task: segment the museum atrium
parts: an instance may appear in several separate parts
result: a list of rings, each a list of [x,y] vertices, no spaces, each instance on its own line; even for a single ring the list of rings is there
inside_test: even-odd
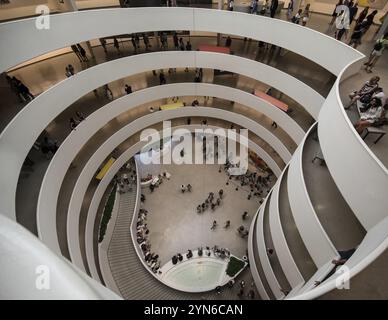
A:
[[[243,0],[128,0],[0,0],[0,96],[0,299],[161,299],[245,300],[388,299],[388,153],[387,122],[388,58],[384,50],[388,43],[388,1],[361,1],[357,4],[332,0],[253,1]]]

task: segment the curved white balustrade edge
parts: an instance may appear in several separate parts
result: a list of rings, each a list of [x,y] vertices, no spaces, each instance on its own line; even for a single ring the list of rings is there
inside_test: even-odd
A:
[[[77,11],[50,16],[50,29],[41,30],[36,28],[36,19],[32,18],[9,22],[0,24],[0,43],[8,43],[1,50],[0,70],[4,71],[27,60],[51,51],[93,39],[122,34],[127,32],[136,33],[151,31],[178,30],[203,31],[236,35],[273,44],[302,55],[322,66],[337,76],[348,62],[354,60],[361,55],[358,51],[324,34],[308,28],[280,20],[257,15],[252,15],[222,10],[218,10],[194,8],[157,8],[129,8]]]
[[[384,251],[388,249],[388,216],[368,231],[368,232],[364,239],[359,246],[356,251],[345,264],[349,269],[347,269],[351,286],[351,279],[366,268],[381,255]],[[334,275],[314,289],[291,298],[292,300],[301,299],[305,300],[310,299],[314,299],[336,289],[338,281],[335,273]]]
[[[313,125],[308,132],[302,142],[294,153],[288,169],[288,179],[287,187],[290,205],[291,210],[297,227],[301,237],[312,259],[318,268],[318,269],[329,261],[338,257],[338,253],[319,220],[313,206],[306,186],[303,168],[303,151],[304,145],[310,133],[316,127]]]
[[[340,96],[339,90],[340,82],[340,77],[335,83],[325,102],[319,115],[318,128],[318,133],[321,147],[326,163],[331,175],[342,195],[364,228],[368,230],[385,218],[388,213],[388,198],[385,191],[388,190],[388,170],[369,148],[354,128],[343,106]]]
[[[261,206],[257,219],[256,228],[256,239],[253,240],[257,242],[257,247],[259,252],[259,256],[263,271],[267,279],[269,287],[270,287],[276,299],[280,300],[284,298],[284,295],[279,284],[270,262],[267,251],[267,247],[265,242],[264,229],[264,216],[267,205],[268,200],[272,194],[273,188],[266,198]]]
[[[269,208],[269,225],[271,232],[275,252],[278,258],[283,271],[289,283],[293,289],[302,285],[305,281],[298,268],[291,253],[286,239],[284,233],[280,218],[280,210],[279,206],[280,198],[280,186],[287,172],[288,166],[286,166],[278,180],[272,190],[271,196],[271,200]]]
[[[264,300],[268,300],[270,299],[266,291],[259,274],[254,256],[253,247],[253,241],[255,241],[253,237],[253,236],[257,221],[257,218],[260,210],[260,206],[254,215],[256,216],[253,217],[249,231],[248,238],[248,254],[250,266],[250,268],[254,282],[261,298]]]
[[[3,299],[44,299],[48,300],[59,299],[82,299],[119,299],[119,297],[96,281],[91,279],[70,263],[52,252],[37,238],[31,233],[23,227],[0,213],[0,250],[2,253],[0,257],[1,270],[0,277],[0,297]],[[43,288],[39,288],[38,285],[40,278]],[[49,291],[44,285],[49,284]]]

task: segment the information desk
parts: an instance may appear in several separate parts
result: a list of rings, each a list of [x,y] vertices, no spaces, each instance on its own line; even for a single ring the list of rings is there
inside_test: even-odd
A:
[[[101,180],[105,175],[111,166],[112,166],[116,159],[112,157],[111,157],[101,169],[98,174],[97,173],[96,179]]]
[[[254,93],[254,95],[266,101],[282,110],[286,112],[288,111],[288,105],[285,103],[263,92],[259,90],[255,90]]]
[[[207,45],[199,45],[198,48],[199,51],[213,52],[220,53],[229,54],[231,53],[230,48],[221,46]]]
[[[185,107],[184,106],[183,102],[179,102],[175,103],[162,105],[160,106],[160,110],[171,110],[176,109],[181,107]]]

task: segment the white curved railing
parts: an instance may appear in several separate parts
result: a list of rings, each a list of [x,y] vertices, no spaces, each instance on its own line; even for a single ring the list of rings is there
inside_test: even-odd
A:
[[[96,267],[94,261],[94,251],[93,240],[94,224],[99,204],[104,193],[109,184],[119,169],[140,150],[147,143],[140,141],[129,148],[124,153],[120,155],[106,173],[98,185],[94,193],[88,210],[85,233],[85,247],[87,260],[90,272],[94,279],[99,279]],[[266,153],[261,147],[249,140],[248,143],[248,147],[265,161]],[[197,129],[203,128],[203,125],[184,125],[172,127],[172,130],[181,128],[185,128],[193,132]],[[275,162],[273,165],[268,165],[277,177],[281,171]],[[205,128],[216,129],[217,127],[209,125]],[[158,135],[162,136],[162,131],[160,131]]]
[[[275,252],[278,258],[283,271],[288,281],[292,288],[296,288],[301,286],[305,281],[299,270],[289,249],[283,230],[280,219],[279,198],[280,196],[279,191],[281,183],[284,183],[284,177],[287,172],[288,167],[286,167],[276,183],[272,190],[272,194],[269,209],[269,225],[271,232]]]
[[[55,85],[32,101],[9,123],[0,136],[0,161],[3,165],[0,169],[0,188],[5,191],[0,194],[0,208],[15,218],[15,197],[18,178],[21,167],[30,149],[41,133],[51,121],[70,105],[80,98],[94,89],[112,81],[134,74],[140,73],[151,70],[175,67],[196,67],[222,69],[245,75],[258,80],[263,80],[261,75],[266,74],[266,82],[272,86],[284,92],[297,101],[307,106],[312,103],[318,108],[323,102],[323,97],[301,82],[290,76],[269,66],[247,59],[229,55],[204,52],[157,52],[127,57],[101,64],[81,72]],[[24,132],[30,132],[26,136]],[[23,126],[23,131],[19,130]]]
[[[256,239],[253,239],[253,241],[257,241],[257,246],[259,253],[260,261],[262,265],[263,270],[266,277],[269,285],[276,299],[283,299],[284,295],[281,290],[281,288],[275,275],[270,262],[267,251],[267,247],[265,243],[264,232],[264,218],[265,210],[267,210],[267,203],[272,193],[269,193],[262,205],[261,205],[257,219],[256,230]]]
[[[109,247],[112,236],[115,226],[119,208],[119,204],[120,196],[116,189],[115,199],[115,203],[112,209],[111,217],[107,226],[106,232],[104,238],[102,242],[98,244],[98,259],[102,278],[106,287],[110,289],[119,295],[121,295],[120,291],[111,272],[109,263],[108,254]],[[90,270],[91,275],[95,280],[100,281],[95,264],[93,262],[94,271]]]
[[[70,256],[73,263],[82,269],[84,268],[79,246],[79,234],[78,229],[79,217],[80,211],[86,190],[93,176],[105,158],[120,144],[133,134],[151,125],[165,120],[183,117],[193,117],[197,116],[204,117],[222,119],[235,123],[262,137],[268,143],[273,146],[274,150],[278,152],[283,161],[287,163],[291,157],[291,155],[281,142],[270,132],[255,122],[243,116],[227,111],[219,109],[206,107],[185,107],[180,109],[160,111],[142,117],[123,127],[102,144],[89,160],[80,174],[73,190],[68,209],[67,224],[67,232]],[[52,246],[54,242],[59,247],[56,237],[56,215],[51,212],[44,212],[45,216],[40,216],[41,212],[39,212],[38,227],[39,233],[42,240]]]
[[[0,298],[6,300],[35,299],[44,299],[48,300],[57,299],[75,300],[80,299],[121,299],[116,295],[104,287],[99,283],[91,279],[69,262],[58,256],[51,251],[31,233],[20,225],[0,213],[0,263],[1,267],[0,280]],[[40,283],[43,287],[38,287]]]
[[[270,298],[268,295],[260,277],[256,263],[254,250],[253,247],[253,241],[256,241],[254,236],[257,222],[257,218],[259,214],[260,210],[260,206],[252,220],[252,222],[249,230],[248,239],[248,253],[250,268],[254,282],[261,298],[264,300],[269,300]]]
[[[318,129],[319,140],[324,157],[328,168],[339,190],[353,212],[366,230],[370,229],[388,216],[388,199],[387,195],[388,185],[388,170],[373,153],[355,130],[345,111],[340,97],[339,88],[341,79],[339,78],[334,85],[325,102],[322,110],[319,116]]]
[[[72,12],[50,16],[50,29],[40,30],[35,27],[36,19],[32,18],[4,23],[0,24],[0,42],[8,45],[1,48],[0,70],[4,71],[27,60],[51,51],[89,40],[126,33],[135,33],[170,30],[204,31],[235,35],[254,39],[273,44],[301,55],[325,68],[337,76],[349,62],[359,58],[359,52],[343,43],[339,42],[328,36],[314,30],[283,21],[262,16],[217,10],[193,8],[144,8],[92,10]]]
[[[318,268],[326,264],[333,259],[335,259],[339,256],[337,251],[320,222],[310,199],[307,189],[304,176],[302,160],[303,150],[304,145],[309,134],[315,126],[313,125],[295,152],[288,169],[288,174],[287,189],[291,210],[297,227],[301,237],[312,259]]]
[[[43,211],[48,212],[54,212],[57,204],[48,199],[57,199],[62,182],[71,163],[78,153],[87,142],[97,131],[111,120],[123,113],[143,104],[156,100],[172,96],[179,92],[181,96],[213,96],[226,99],[231,99],[245,105],[266,115],[275,121],[281,126],[283,125],[285,129],[295,141],[297,143],[303,139],[304,132],[296,123],[282,111],[253,95],[240,90],[219,85],[200,83],[183,83],[179,84],[171,84],[144,89],[122,97],[106,105],[90,115],[78,126],[76,130],[72,131],[61,145],[59,151],[54,156],[50,163],[43,179],[39,196],[37,209],[39,226],[39,213]]]

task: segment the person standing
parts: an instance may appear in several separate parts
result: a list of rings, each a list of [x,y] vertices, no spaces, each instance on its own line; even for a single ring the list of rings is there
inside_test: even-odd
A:
[[[188,40],[186,44],[186,49],[187,51],[191,51],[192,50],[192,46],[189,40]]]
[[[119,48],[119,43],[116,37],[114,37],[114,46],[116,49],[119,55],[121,55],[120,46]]]
[[[173,37],[174,46],[175,50],[179,50],[179,41],[178,36],[176,32],[174,32]]]
[[[105,83],[104,88],[106,98],[110,101],[112,101],[114,97],[112,92],[107,83],[106,85]]]
[[[231,47],[232,40],[230,36],[228,36],[225,42],[225,46],[227,47]]]
[[[229,11],[233,11],[234,9],[234,0],[229,0],[228,9]]]
[[[371,13],[370,13],[362,23],[363,33],[364,34],[368,31],[371,25],[372,25],[374,21],[373,21],[375,16],[378,12],[379,11],[375,10]]]
[[[347,36],[347,34],[350,27],[349,26],[349,18],[345,13],[345,11],[341,11],[339,15],[337,16],[335,24],[336,26],[335,38],[339,41],[341,41],[342,38],[344,34],[346,38]]]
[[[145,47],[145,49],[147,52],[150,47],[149,39],[147,35],[148,34],[143,33],[143,40]]]
[[[134,50],[134,53],[137,54],[137,47],[136,42],[134,36],[131,37],[131,42],[133,46]]]
[[[291,21],[291,20],[293,16],[292,13],[293,15],[294,5],[294,0],[290,0],[288,4],[287,11],[287,20],[290,21]]]
[[[88,58],[87,57],[86,52],[83,47],[79,44],[77,44],[77,47],[81,56],[82,56],[82,61],[84,62],[88,62]]]
[[[366,66],[365,69],[368,73],[371,73],[374,66],[379,59],[381,57],[386,46],[388,46],[388,31],[383,37],[377,40],[367,62],[363,64]]]
[[[166,84],[166,80],[163,70],[161,70],[159,74],[160,85],[162,85]]]
[[[310,4],[307,4],[303,12],[302,25],[305,26],[306,26],[306,25],[310,18]]]
[[[349,5],[349,24],[352,24],[352,22],[354,19],[358,11],[358,4],[356,1],[354,4],[352,0]]]
[[[270,10],[270,14],[271,18],[275,18],[274,17],[276,13],[276,11],[278,7],[278,0],[272,0],[271,3]]]
[[[251,14],[257,14],[258,2],[258,0],[252,0],[251,5]]]
[[[80,61],[81,62],[83,62],[83,59],[78,49],[77,45],[71,45],[71,48],[72,50],[76,55]]]
[[[356,49],[361,43],[361,38],[363,34],[362,24],[360,23],[356,25],[351,36],[351,38],[348,44],[350,46],[351,46]]]
[[[104,38],[100,38],[99,40],[101,44],[101,46],[102,46],[105,53],[106,54],[107,54],[106,41]]]
[[[365,7],[361,12],[356,21],[356,24],[362,23],[367,16],[368,14],[369,7]]]
[[[183,40],[183,38],[180,38],[179,41],[179,47],[181,51],[184,51],[185,50],[185,46]]]
[[[339,1],[336,5],[332,14],[332,19],[329,24],[330,26],[333,25],[338,15],[337,9],[338,7],[343,5],[343,0],[339,0]]]

